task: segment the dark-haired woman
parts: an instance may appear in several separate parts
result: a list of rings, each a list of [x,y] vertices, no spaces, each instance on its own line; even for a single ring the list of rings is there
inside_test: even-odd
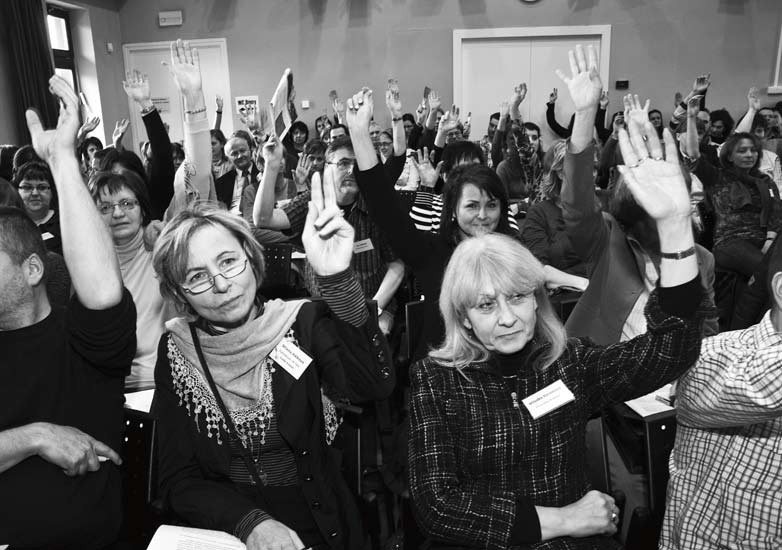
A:
[[[691,169],[702,182],[714,206],[716,217],[713,252],[716,264],[750,278],[758,267],[764,254],[782,228],[782,205],[777,187],[769,177],[758,170],[761,159],[762,146],[757,137],[749,133],[736,133],[726,139],[719,152],[719,168],[702,159],[697,145],[696,128],[697,107],[693,106],[688,112],[688,124],[685,152],[691,163]]]
[[[227,141],[222,131],[218,129],[210,130],[212,158],[212,173],[215,180],[222,176],[233,168],[233,165],[224,152],[224,147]]]
[[[24,202],[26,212],[39,228],[47,250],[62,255],[62,246],[59,217],[57,211],[57,195],[52,174],[46,162],[33,160],[22,165],[15,171],[13,184]]]

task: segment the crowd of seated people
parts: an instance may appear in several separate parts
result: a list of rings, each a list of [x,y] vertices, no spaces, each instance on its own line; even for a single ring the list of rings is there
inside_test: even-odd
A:
[[[168,522],[229,533],[254,550],[402,548],[620,548],[628,533],[627,517],[646,502],[646,479],[615,458],[596,458],[595,448],[613,444],[594,428],[603,419],[628,416],[621,404],[675,382],[678,422],[665,509],[650,520],[655,542],[663,549],[782,548],[782,383],[777,373],[782,355],[782,165],[782,104],[767,105],[753,86],[738,122],[724,109],[706,109],[711,76],[698,75],[686,97],[678,93],[670,118],[637,95],[625,95],[611,118],[595,49],[578,47],[568,53],[542,122],[521,119],[528,84],[517,85],[477,136],[471,118],[431,89],[412,112],[405,112],[399,87],[419,85],[390,79],[382,95],[367,87],[341,98],[333,91],[331,110],[309,123],[297,117],[280,137],[252,107],[240,114],[244,129],[222,133],[223,98],[207,101],[197,49],[178,39],[166,65],[183,105],[183,141],[175,143],[152,100],[148,76],[132,70],[121,84],[140,115],[148,139],[134,151],[122,144],[130,123],[119,119],[107,147],[93,134],[100,119],[81,120],[79,97],[65,80],[53,75],[49,88],[61,106],[56,128],[45,129],[34,109],[26,112],[32,143],[0,146],[0,521],[0,548],[143,548],[147,541],[122,541],[127,515],[123,477],[124,394],[154,390],[156,513]],[[357,468],[362,476],[374,466],[383,487],[357,493],[345,472],[344,416],[358,411],[372,421]],[[279,261],[267,252],[278,245],[300,253],[284,283],[293,291],[282,298],[263,285]],[[622,500],[606,486],[591,487],[593,460],[608,461],[612,486],[626,492]],[[556,99],[566,90],[575,109],[566,128],[556,121]],[[555,306],[565,290],[576,296],[568,314]],[[559,139],[545,144],[539,124],[547,124]],[[422,304],[418,321],[412,323],[408,301]],[[392,454],[402,473],[392,483]]]

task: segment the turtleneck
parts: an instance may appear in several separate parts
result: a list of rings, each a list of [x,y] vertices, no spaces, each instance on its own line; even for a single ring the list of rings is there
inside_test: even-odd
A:
[[[503,377],[507,377],[516,376],[520,369],[527,364],[538,347],[534,339],[519,351],[509,354],[494,353],[493,356],[498,366]]]
[[[115,244],[115,249],[124,275],[124,268],[135,259],[139,252],[139,251],[144,249],[143,232],[143,228],[140,228],[136,235],[129,241],[123,244]]]

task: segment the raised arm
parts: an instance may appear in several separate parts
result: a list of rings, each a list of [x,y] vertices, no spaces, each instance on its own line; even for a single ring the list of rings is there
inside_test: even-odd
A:
[[[433,236],[418,232],[393,187],[393,182],[389,182],[387,174],[378,164],[378,160],[369,135],[368,125],[374,109],[373,94],[369,88],[364,88],[349,99],[346,117],[355,153],[358,170],[356,180],[367,205],[371,217],[388,239],[394,252],[408,265],[414,268],[431,260],[431,251],[429,247]]]
[[[223,108],[224,104],[222,96],[218,94],[215,99],[216,99],[216,111],[215,120],[213,128],[216,130],[220,130],[221,126],[223,112]]]
[[[259,228],[281,230],[290,229],[290,222],[288,217],[282,209],[275,207],[275,184],[283,161],[284,147],[275,135],[271,135],[263,147],[262,152],[265,163],[265,168],[260,183],[260,188],[255,196],[252,216],[254,225]]]
[[[26,114],[28,126],[36,153],[49,164],[57,185],[64,258],[72,279],[72,283],[81,304],[90,310],[105,310],[120,303],[123,293],[123,284],[112,239],[108,228],[101,218],[82,179],[78,161],[74,154],[76,133],[78,129],[78,97],[65,80],[54,75],[49,81],[51,92],[59,98],[61,103],[57,129],[45,131],[36,112],[28,110]]]
[[[549,126],[553,132],[563,139],[570,138],[571,130],[562,126],[557,122],[556,117],[555,108],[558,97],[558,89],[554,88],[550,95],[546,108],[546,119]]]
[[[749,90],[747,95],[748,107],[747,111],[740,121],[736,125],[734,129],[734,133],[751,132],[753,119],[761,107],[759,95],[759,90],[755,87],[751,87]]]
[[[139,108],[149,141],[151,152],[149,179],[146,183],[150,197],[153,219],[162,219],[165,211],[174,195],[174,171],[171,142],[159,113],[152,102],[148,77],[135,70],[126,74],[126,80],[122,82],[125,93],[136,103]]]
[[[390,114],[392,123],[393,146],[394,156],[405,156],[407,148],[406,137],[402,117],[403,111],[398,82],[396,79],[390,79],[388,85],[386,92],[386,105]]]
[[[710,85],[710,74],[704,74],[697,76],[691,89],[683,100],[675,108],[669,124],[670,128],[675,131],[678,126],[687,114],[688,106],[690,99],[695,96],[699,96],[700,107],[705,109],[705,95]]]
[[[560,71],[556,72],[567,86],[576,109],[571,137],[567,147],[564,165],[561,198],[566,231],[575,251],[591,271],[595,261],[607,246],[608,231],[596,201],[591,167],[593,162],[592,145],[593,124],[602,90],[602,84],[599,76],[596,53],[593,47],[588,48],[588,57],[579,45],[576,50],[569,52],[571,76],[567,77]]]
[[[176,192],[185,195],[185,205],[194,200],[216,200],[211,171],[211,142],[208,119],[203,91],[199,52],[186,41],[179,40],[171,43],[171,61],[167,67],[184,101],[184,138],[185,162],[179,169],[187,174],[177,179],[177,187]]]
[[[124,146],[122,143],[123,138],[129,127],[129,121],[126,119],[120,119],[115,123],[115,127],[112,136],[112,140],[114,148],[119,151],[124,151]]]

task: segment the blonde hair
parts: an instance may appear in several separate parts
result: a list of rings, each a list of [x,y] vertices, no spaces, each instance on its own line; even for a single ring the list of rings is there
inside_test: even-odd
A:
[[[262,247],[253,236],[249,225],[245,220],[219,207],[213,202],[196,202],[191,206],[177,214],[165,225],[157,239],[153,253],[153,265],[160,282],[160,292],[164,298],[174,303],[178,310],[191,316],[195,316],[195,312],[187,300],[180,286],[186,275],[189,256],[189,241],[199,229],[209,226],[224,228],[238,240],[247,257],[251,268],[255,276],[257,288],[261,286],[264,277],[265,265]]]
[[[564,328],[550,304],[546,291],[543,266],[526,248],[513,238],[497,233],[490,234],[463,240],[456,248],[446,268],[439,300],[439,305],[445,326],[445,337],[441,346],[429,352],[429,356],[448,366],[463,368],[471,363],[485,361],[490,358],[490,352],[464,324],[468,309],[476,304],[480,295],[487,286],[491,286],[497,294],[534,293],[537,305],[534,337],[540,342],[549,344],[547,351],[538,357],[535,367],[542,370],[555,362],[565,349],[567,336]]]

